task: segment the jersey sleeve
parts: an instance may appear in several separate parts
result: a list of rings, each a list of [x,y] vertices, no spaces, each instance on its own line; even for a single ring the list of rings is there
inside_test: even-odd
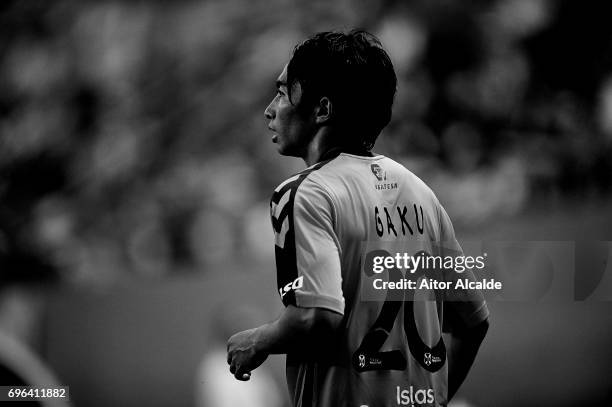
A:
[[[470,281],[476,281],[475,275],[470,268],[460,273],[452,269],[443,269],[444,279],[452,283],[452,288],[445,290],[445,301],[443,327],[444,332],[450,332],[467,327],[472,327],[488,318],[489,314],[488,308],[481,291],[475,289],[463,288],[456,288],[456,282],[460,279],[466,279]],[[456,257],[464,255],[461,247],[456,239],[454,229],[451,221],[445,209],[440,205],[438,205],[440,228],[439,254],[444,258],[448,256]]]
[[[342,284],[339,243],[334,227],[335,214],[333,201],[328,192],[320,185],[307,179],[298,177],[290,188],[280,186],[272,197],[271,212],[276,239],[275,246],[278,291],[285,306],[292,304],[299,307],[317,307],[331,310],[343,314],[344,310],[344,299],[342,291]]]

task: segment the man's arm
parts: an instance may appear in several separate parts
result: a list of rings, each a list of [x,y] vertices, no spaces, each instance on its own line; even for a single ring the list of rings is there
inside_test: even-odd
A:
[[[279,354],[286,353],[296,350],[304,351],[310,348],[316,349],[318,345],[333,337],[340,326],[342,319],[342,315],[333,311],[321,308],[302,308],[289,305],[284,310],[280,317],[274,321],[256,328],[240,332],[232,336],[228,341],[228,362],[232,374],[239,380],[248,380],[251,371],[263,363],[269,354]]]
[[[466,377],[475,358],[481,344],[487,332],[489,325],[488,318],[474,327],[468,328],[458,333],[452,333],[450,346],[449,361],[448,400],[451,400]]]

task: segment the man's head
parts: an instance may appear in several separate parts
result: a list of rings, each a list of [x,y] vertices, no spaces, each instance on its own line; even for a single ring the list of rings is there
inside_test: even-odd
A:
[[[376,37],[364,31],[352,31],[347,33],[339,32],[323,32],[316,34],[295,47],[292,57],[277,80],[278,94],[266,109],[265,116],[270,120],[269,127],[276,133],[272,140],[279,144],[279,152],[285,155],[302,156],[311,140],[321,127],[328,126],[332,129],[333,144],[355,150],[370,150],[380,132],[390,122],[393,99],[396,89],[396,76],[389,57]]]

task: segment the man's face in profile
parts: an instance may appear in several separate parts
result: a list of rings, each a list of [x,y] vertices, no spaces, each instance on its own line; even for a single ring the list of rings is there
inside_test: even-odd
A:
[[[315,132],[314,122],[312,119],[312,115],[308,115],[297,108],[300,102],[302,94],[302,90],[300,85],[297,81],[292,85],[291,92],[291,99],[289,96],[287,78],[287,67],[286,65],[277,80],[277,92],[274,98],[264,112],[265,117],[269,120],[268,127],[273,133],[272,142],[278,144],[278,152],[282,155],[301,157],[305,156],[308,144]]]

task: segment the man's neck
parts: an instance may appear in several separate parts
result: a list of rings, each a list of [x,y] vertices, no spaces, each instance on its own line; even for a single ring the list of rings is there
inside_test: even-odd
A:
[[[359,155],[373,155],[365,150],[361,151],[357,151],[357,148],[352,148],[340,145],[335,142],[333,137],[332,137],[330,129],[326,128],[321,128],[313,138],[308,146],[305,154],[303,157],[307,167],[311,166],[329,157],[334,157],[334,152],[338,153],[343,152],[353,153]]]
[[[302,157],[308,167],[319,162],[326,151],[333,147],[333,144],[329,142],[332,138],[329,129],[325,128],[320,128],[307,146],[304,156]]]

